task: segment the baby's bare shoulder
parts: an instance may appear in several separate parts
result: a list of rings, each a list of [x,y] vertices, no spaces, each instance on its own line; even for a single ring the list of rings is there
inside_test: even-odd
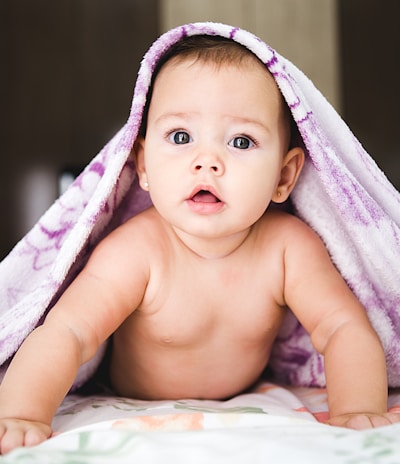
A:
[[[313,236],[315,235],[315,232],[303,221],[299,218],[289,213],[278,210],[270,210],[261,218],[260,222],[260,226],[262,229],[270,231],[275,234],[279,234],[281,237],[297,235],[298,234],[309,234]]]
[[[299,218],[291,214],[280,211],[271,211],[262,218],[260,225],[260,236],[263,243],[267,246],[276,248],[288,258],[296,256],[305,256],[309,253],[323,255],[326,253],[326,248],[320,237],[312,228]]]
[[[316,266],[331,266],[331,260],[325,244],[319,235],[307,224],[299,218],[293,215],[278,211],[273,211],[268,219],[269,223],[268,230],[274,231],[285,257],[285,265],[296,268],[296,264],[304,268],[305,262],[309,267]],[[312,256],[312,263],[309,261]]]
[[[151,240],[155,236],[159,237],[162,232],[163,225],[160,216],[153,208],[150,208],[134,216],[121,225],[112,232],[109,237],[114,240],[128,240],[128,244],[134,241],[139,241],[144,244]]]
[[[141,256],[145,257],[150,251],[155,249],[156,245],[159,240],[160,232],[160,225],[156,215],[149,209],[131,218],[108,234],[96,247],[93,254],[98,259],[110,259],[113,257],[114,261],[118,259],[126,260],[137,259]]]
[[[131,228],[136,228],[146,226],[149,228],[158,227],[160,223],[160,216],[157,212],[154,207],[150,207],[132,217],[119,227],[120,228],[128,227]]]

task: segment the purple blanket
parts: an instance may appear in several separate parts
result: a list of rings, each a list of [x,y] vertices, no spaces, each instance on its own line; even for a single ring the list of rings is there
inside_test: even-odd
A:
[[[264,62],[274,77],[293,114],[306,148],[307,162],[291,198],[296,213],[322,237],[334,262],[351,288],[366,308],[369,317],[381,339],[386,353],[390,386],[400,386],[400,196],[360,144],[340,117],[307,77],[292,64],[259,39],[248,32],[225,25],[212,23],[197,23],[180,27],[166,33],[155,42],[144,57],[138,76],[129,118],[124,126],[89,164],[68,190],[49,209],[32,229],[0,264],[0,362],[6,369],[6,362],[15,352],[28,334],[39,324],[58,296],[84,264],[92,249],[104,235],[130,217],[150,205],[150,199],[137,185],[134,165],[130,153],[139,128],[142,112],[153,71],[159,57],[174,43],[185,35],[208,34],[229,37],[247,47]],[[299,385],[321,386],[325,383],[322,358],[313,348],[307,334],[290,314],[278,338],[271,363],[285,381]],[[102,356],[98,356],[81,369],[75,385],[81,384],[92,374]]]

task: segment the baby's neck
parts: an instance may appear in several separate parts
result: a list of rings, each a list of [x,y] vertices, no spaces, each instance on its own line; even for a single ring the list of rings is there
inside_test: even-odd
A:
[[[195,237],[180,231],[174,230],[175,235],[180,243],[192,253],[203,259],[212,260],[225,258],[233,254],[240,249],[247,240],[250,234],[252,229],[250,228],[238,233],[225,237],[211,238]]]

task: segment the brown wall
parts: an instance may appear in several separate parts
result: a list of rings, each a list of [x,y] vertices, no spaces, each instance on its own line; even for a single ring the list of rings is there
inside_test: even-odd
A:
[[[36,170],[48,172],[46,195],[56,197],[58,173],[66,166],[85,166],[127,118],[136,74],[141,57],[158,34],[157,0],[0,0],[0,28],[1,58],[0,89],[1,108],[0,150],[1,156],[0,183],[1,212],[0,243],[0,258],[5,255],[25,232],[26,220],[20,218],[30,198],[25,189],[30,174]]]
[[[400,36],[399,31],[400,3],[396,0],[340,0],[340,7],[342,74],[342,103],[344,117],[356,135],[398,189],[400,189],[400,81]]]

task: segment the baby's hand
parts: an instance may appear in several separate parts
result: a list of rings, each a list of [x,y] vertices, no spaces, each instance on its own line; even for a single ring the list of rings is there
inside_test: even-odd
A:
[[[5,454],[20,446],[26,446],[28,447],[37,445],[49,438],[52,432],[50,426],[44,423],[15,419],[0,419],[0,454]]]
[[[387,412],[382,414],[370,413],[354,413],[341,415],[330,418],[327,422],[329,425],[348,428],[357,430],[361,430],[368,429],[390,425],[400,421],[400,414],[398,413]]]

